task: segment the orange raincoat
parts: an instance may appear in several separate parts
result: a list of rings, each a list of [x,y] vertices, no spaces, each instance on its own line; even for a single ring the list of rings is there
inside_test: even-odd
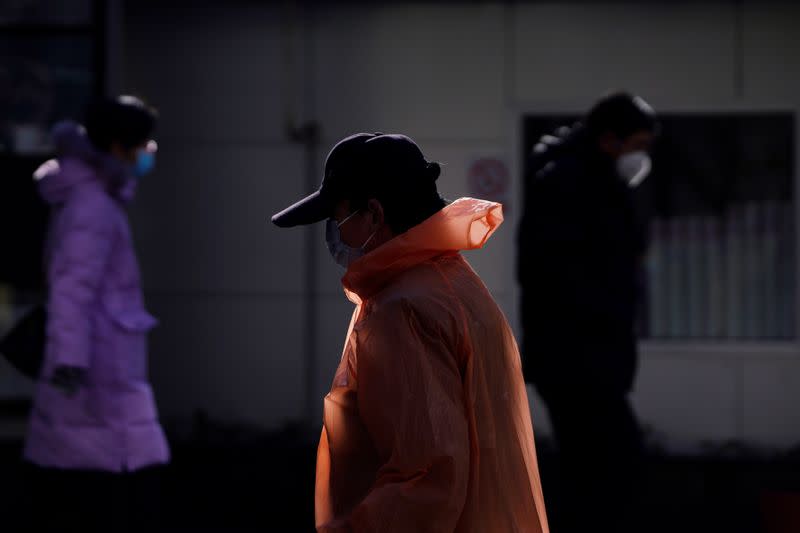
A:
[[[519,352],[511,328],[486,287],[458,251],[482,247],[503,220],[501,204],[466,198],[456,201],[416,227],[386,243],[352,264],[342,281],[349,299],[357,305],[331,391],[324,400],[324,423],[318,451],[316,491],[316,524],[319,532],[487,533],[548,532],[526,389],[522,378]]]

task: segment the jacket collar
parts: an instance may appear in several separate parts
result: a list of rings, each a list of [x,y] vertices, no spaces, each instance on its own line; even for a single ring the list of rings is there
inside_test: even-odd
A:
[[[352,264],[342,280],[346,295],[356,304],[368,299],[385,287],[398,275],[428,260],[443,255],[454,254],[460,251],[482,248],[503,221],[502,204],[473,198],[462,198],[455,201],[421,223],[372,251]]]
[[[39,191],[48,203],[59,203],[65,199],[72,187],[91,181],[99,181],[109,194],[124,204],[131,203],[138,185],[131,167],[109,154],[98,151],[91,143],[83,127],[75,122],[63,121],[54,126],[51,134],[58,156],[58,160],[52,160],[45,163],[35,172],[34,177],[39,184]]]

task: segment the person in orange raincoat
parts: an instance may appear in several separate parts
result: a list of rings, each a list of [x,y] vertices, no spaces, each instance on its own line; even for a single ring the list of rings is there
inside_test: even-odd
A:
[[[356,306],[341,361],[324,404],[324,422],[318,450],[315,511],[317,531],[327,533],[351,532],[466,533],[548,532],[528,402],[517,345],[506,319],[486,287],[458,251],[481,248],[503,221],[501,204],[464,197],[446,206],[436,188],[440,165],[426,160],[417,145],[406,136],[362,133],[344,139],[329,152],[321,189],[271,219],[281,228],[327,221],[326,240],[333,259],[347,269],[343,282],[347,296]]]

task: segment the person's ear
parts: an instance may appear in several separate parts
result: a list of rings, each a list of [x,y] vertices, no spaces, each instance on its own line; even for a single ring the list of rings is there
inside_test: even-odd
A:
[[[129,149],[125,148],[122,144],[117,141],[111,143],[109,152],[118,159],[129,162],[135,162],[136,156],[135,149]]]
[[[613,157],[615,157],[619,155],[621,148],[621,143],[615,134],[609,131],[602,134],[598,139],[598,145],[601,151]]]
[[[385,220],[384,210],[382,204],[376,199],[370,199],[368,202],[367,207],[372,217],[374,225],[379,226],[384,224]]]

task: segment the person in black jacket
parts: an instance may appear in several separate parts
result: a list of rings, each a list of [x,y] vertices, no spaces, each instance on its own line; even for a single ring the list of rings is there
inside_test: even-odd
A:
[[[564,519],[569,531],[623,531],[632,511],[634,490],[642,452],[641,432],[628,398],[638,365],[634,325],[637,296],[637,271],[646,249],[645,230],[634,209],[633,190],[651,170],[649,154],[658,128],[654,110],[640,98],[626,93],[614,93],[598,101],[580,123],[544,137],[534,149],[526,178],[525,205],[518,236],[518,279],[522,289],[523,365],[526,381],[533,383],[548,410],[560,456],[564,491]]]

